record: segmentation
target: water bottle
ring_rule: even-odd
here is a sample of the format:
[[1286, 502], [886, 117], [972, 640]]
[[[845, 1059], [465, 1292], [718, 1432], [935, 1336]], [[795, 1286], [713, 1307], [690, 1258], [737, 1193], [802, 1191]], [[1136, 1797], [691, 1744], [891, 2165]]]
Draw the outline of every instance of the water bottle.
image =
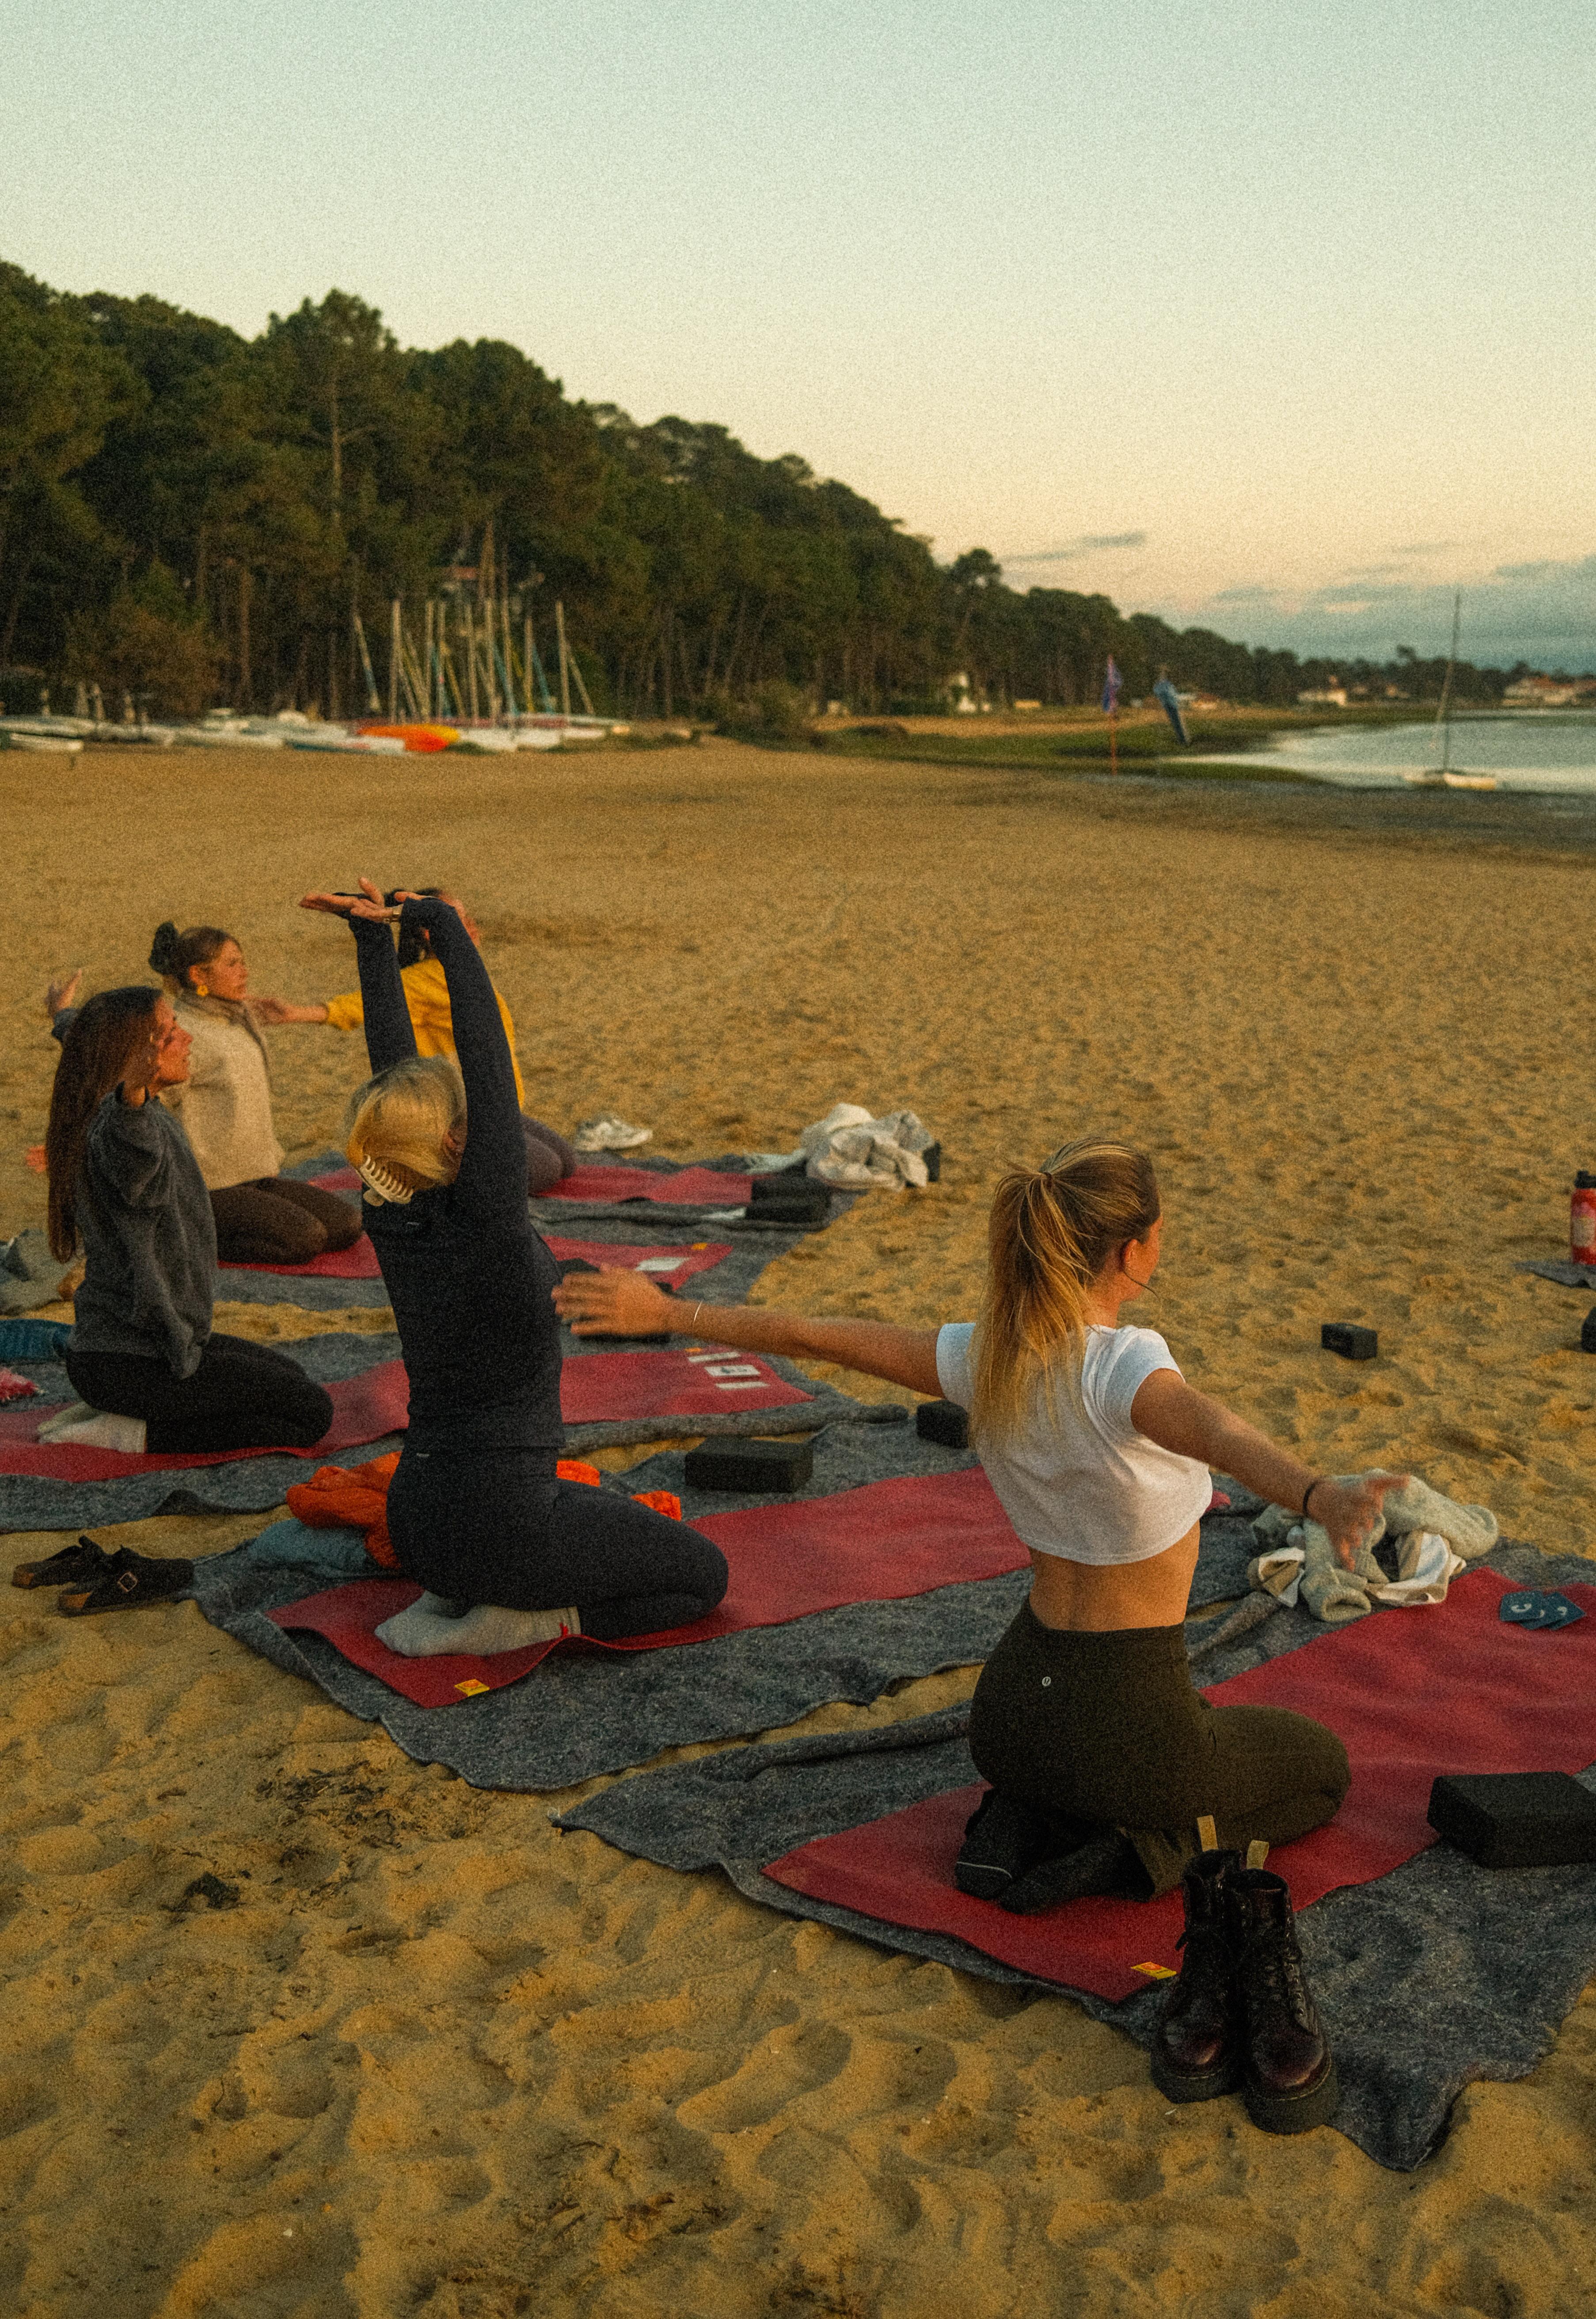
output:
[[1579, 1170], [1571, 1199], [1571, 1258], [1573, 1262], [1596, 1268], [1596, 1172]]

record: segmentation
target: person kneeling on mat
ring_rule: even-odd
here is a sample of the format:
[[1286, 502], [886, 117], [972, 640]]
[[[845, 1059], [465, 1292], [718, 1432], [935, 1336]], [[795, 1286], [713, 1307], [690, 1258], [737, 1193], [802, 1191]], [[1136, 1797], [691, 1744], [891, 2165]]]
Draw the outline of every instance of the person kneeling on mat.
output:
[[[1255, 2117], [1316, 2125], [1335, 2107], [1334, 2070], [1301, 1978], [1285, 1885], [1261, 1865], [1241, 1867], [1242, 1851], [1288, 1842], [1331, 1818], [1349, 1782], [1346, 1752], [1332, 1732], [1307, 1717], [1266, 1707], [1210, 1707], [1192, 1684], [1182, 1633], [1213, 1466], [1295, 1513], [1311, 1506], [1348, 1567], [1401, 1475], [1343, 1483], [1318, 1474], [1184, 1379], [1161, 1336], [1119, 1323], [1122, 1307], [1146, 1293], [1160, 1256], [1161, 1205], [1147, 1158], [1114, 1141], [1068, 1144], [1040, 1169], [1014, 1168], [998, 1186], [990, 1217], [988, 1272], [979, 1319], [929, 1331], [698, 1304], [684, 1325], [693, 1335], [746, 1350], [835, 1362], [967, 1408], [977, 1453], [1033, 1566], [1031, 1594], [982, 1671], [971, 1704], [969, 1752], [992, 1789], [971, 1822], [955, 1876], [963, 1890], [1023, 1911], [1097, 1893], [1150, 1899], [1183, 1884], [1191, 1945], [1154, 2049], [1159, 2084], [1177, 2099], [1231, 2089], [1242, 2078], [1242, 2034], [1231, 2014], [1235, 1976], [1205, 1934], [1219, 1922], [1225, 1960], [1246, 1951], [1259, 1986], [1277, 1987]], [[681, 1311], [639, 1275], [611, 1271], [570, 1275], [555, 1301], [577, 1334], [681, 1327]]]
[[158, 1097], [185, 1077], [189, 1039], [160, 990], [138, 985], [102, 991], [85, 1004], [65, 1033], [52, 1092], [46, 1139], [50, 1246], [64, 1262], [82, 1245], [86, 1266], [64, 1360], [69, 1380], [87, 1407], [54, 1421], [49, 1439], [141, 1453], [209, 1453], [262, 1447], [309, 1448], [324, 1437], [333, 1419], [332, 1400], [292, 1359], [268, 1346], [213, 1332], [216, 1239], [210, 1197], [181, 1123]]
[[[576, 1630], [607, 1641], [690, 1625], [715, 1608], [726, 1590], [726, 1559], [699, 1531], [639, 1504], [557, 1476], [563, 1441], [555, 1262], [527, 1216], [526, 1146], [509, 1042], [488, 972], [458, 913], [443, 897], [403, 895], [393, 905], [364, 879], [361, 899], [327, 891], [305, 896], [303, 907], [347, 916], [355, 936], [372, 1079], [351, 1100], [347, 1153], [364, 1180], [366, 1223], [392, 1306], [410, 1384], [409, 1429], [387, 1499], [388, 1533], [401, 1569], [426, 1590], [419, 1601], [376, 1629], [390, 1648], [408, 1656], [508, 1651]], [[403, 937], [425, 934], [446, 978], [457, 1057], [419, 1056], [389, 925], [397, 919]]]
[[221, 1261], [249, 1265], [299, 1265], [352, 1246], [362, 1230], [358, 1209], [347, 1198], [278, 1173], [284, 1155], [275, 1133], [266, 1054], [259, 1026], [283, 1002], [248, 999], [248, 967], [237, 939], [217, 927], [197, 926], [179, 931], [167, 920], [156, 932], [148, 963], [162, 975], [178, 1022], [193, 1040], [186, 1084], [180, 1097], [183, 1123], [212, 1199]]

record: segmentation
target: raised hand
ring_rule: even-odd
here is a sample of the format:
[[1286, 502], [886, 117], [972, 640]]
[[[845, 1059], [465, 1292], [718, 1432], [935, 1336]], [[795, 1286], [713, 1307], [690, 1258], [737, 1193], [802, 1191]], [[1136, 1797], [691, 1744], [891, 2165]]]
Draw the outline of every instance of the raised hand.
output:
[[45, 999], [45, 1013], [51, 1020], [64, 1009], [73, 1005], [83, 976], [83, 968], [78, 968], [53, 977], [48, 985]]
[[382, 922], [396, 922], [401, 915], [400, 905], [388, 906], [384, 901], [382, 889], [363, 875], [358, 881], [360, 891], [357, 895], [330, 891], [315, 891], [302, 897], [301, 907], [349, 918], [353, 917]]

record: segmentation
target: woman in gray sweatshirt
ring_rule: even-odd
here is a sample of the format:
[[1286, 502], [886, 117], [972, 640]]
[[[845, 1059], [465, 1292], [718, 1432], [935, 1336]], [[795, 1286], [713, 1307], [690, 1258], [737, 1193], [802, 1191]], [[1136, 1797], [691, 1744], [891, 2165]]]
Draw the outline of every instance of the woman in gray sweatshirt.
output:
[[294, 1362], [271, 1347], [218, 1334], [212, 1329], [217, 1241], [210, 1196], [180, 1121], [156, 1098], [157, 1089], [185, 1077], [189, 1040], [162, 992], [148, 987], [123, 987], [97, 994], [80, 1009], [62, 1040], [46, 1136], [50, 1246], [64, 1262], [81, 1246], [86, 1265], [64, 1363], [74, 1389], [94, 1410], [133, 1420], [146, 1430], [141, 1447], [151, 1453], [205, 1453], [260, 1447], [311, 1447], [325, 1434], [333, 1418], [331, 1399]]

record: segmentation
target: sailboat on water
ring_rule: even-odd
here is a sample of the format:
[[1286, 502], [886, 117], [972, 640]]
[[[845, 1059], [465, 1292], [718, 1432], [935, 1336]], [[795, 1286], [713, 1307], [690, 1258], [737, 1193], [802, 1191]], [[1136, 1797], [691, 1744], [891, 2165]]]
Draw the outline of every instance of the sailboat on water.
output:
[[1436, 728], [1441, 736], [1441, 762], [1437, 766], [1407, 771], [1403, 777], [1410, 785], [1493, 791], [1499, 784], [1491, 773], [1468, 773], [1450, 769], [1451, 699], [1459, 637], [1461, 591], [1456, 592], [1450, 650], [1436, 720]]

